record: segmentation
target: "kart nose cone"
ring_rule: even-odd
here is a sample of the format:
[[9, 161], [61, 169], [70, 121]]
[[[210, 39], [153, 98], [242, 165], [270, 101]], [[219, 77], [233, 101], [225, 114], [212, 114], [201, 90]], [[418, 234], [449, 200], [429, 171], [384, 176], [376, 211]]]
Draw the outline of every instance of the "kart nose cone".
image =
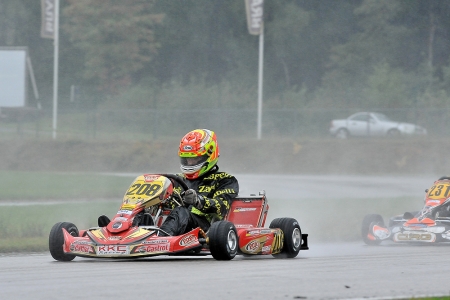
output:
[[113, 229], [120, 229], [122, 227], [122, 223], [120, 222], [115, 222], [112, 226]]
[[112, 220], [109, 225], [108, 223], [107, 229], [108, 231], [113, 233], [117, 233], [125, 231], [130, 228], [130, 224], [127, 222], [117, 220]]

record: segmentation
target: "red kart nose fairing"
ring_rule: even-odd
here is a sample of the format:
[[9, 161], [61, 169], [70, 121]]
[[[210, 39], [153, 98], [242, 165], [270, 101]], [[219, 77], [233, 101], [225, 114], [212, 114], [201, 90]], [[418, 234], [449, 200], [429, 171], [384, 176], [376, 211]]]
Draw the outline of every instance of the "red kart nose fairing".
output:
[[197, 228], [183, 235], [177, 236], [170, 236], [160, 237], [155, 235], [156, 231], [151, 229], [133, 228], [129, 230], [128, 234], [122, 235], [113, 235], [109, 233], [103, 228], [87, 231], [85, 237], [72, 237], [64, 228], [64, 252], [74, 254], [79, 256], [108, 257], [124, 257], [147, 256], [158, 255], [166, 253], [174, 253], [183, 252], [193, 248], [197, 248], [202, 246], [199, 242], [198, 236], [201, 235], [201, 229]]

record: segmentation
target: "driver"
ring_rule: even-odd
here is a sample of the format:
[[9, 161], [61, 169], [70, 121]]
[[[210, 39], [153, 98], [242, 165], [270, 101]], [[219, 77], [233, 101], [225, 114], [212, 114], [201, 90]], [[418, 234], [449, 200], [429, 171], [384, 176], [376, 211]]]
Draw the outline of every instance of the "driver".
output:
[[[227, 173], [219, 171], [219, 168], [217, 164], [219, 156], [219, 148], [216, 135], [213, 131], [206, 129], [197, 129], [187, 133], [181, 140], [178, 152], [181, 162], [181, 167], [182, 174], [178, 174], [186, 184], [189, 189], [185, 191], [183, 199], [185, 206], [175, 206], [160, 228], [159, 235], [179, 235], [187, 232], [197, 227], [199, 227], [206, 232], [209, 228], [213, 219], [223, 219], [228, 212], [232, 199], [238, 195], [239, 189], [239, 185], [237, 179], [233, 176]], [[181, 187], [175, 187], [181, 191]]]

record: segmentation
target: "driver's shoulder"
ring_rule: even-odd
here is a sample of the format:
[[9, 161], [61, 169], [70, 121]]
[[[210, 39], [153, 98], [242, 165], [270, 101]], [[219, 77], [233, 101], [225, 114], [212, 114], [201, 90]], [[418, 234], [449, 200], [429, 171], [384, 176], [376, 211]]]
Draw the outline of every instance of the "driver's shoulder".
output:
[[203, 180], [213, 180], [230, 179], [235, 179], [235, 177], [229, 173], [222, 171], [218, 171], [205, 175], [207, 176], [204, 176]]

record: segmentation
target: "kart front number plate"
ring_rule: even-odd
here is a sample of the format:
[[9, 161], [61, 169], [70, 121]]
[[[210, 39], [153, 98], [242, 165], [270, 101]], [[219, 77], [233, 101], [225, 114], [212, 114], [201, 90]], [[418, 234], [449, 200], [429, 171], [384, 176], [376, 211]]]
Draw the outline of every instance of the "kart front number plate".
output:
[[130, 249], [128, 245], [100, 245], [102, 246], [97, 246], [96, 249], [97, 255], [127, 255], [130, 253]]

